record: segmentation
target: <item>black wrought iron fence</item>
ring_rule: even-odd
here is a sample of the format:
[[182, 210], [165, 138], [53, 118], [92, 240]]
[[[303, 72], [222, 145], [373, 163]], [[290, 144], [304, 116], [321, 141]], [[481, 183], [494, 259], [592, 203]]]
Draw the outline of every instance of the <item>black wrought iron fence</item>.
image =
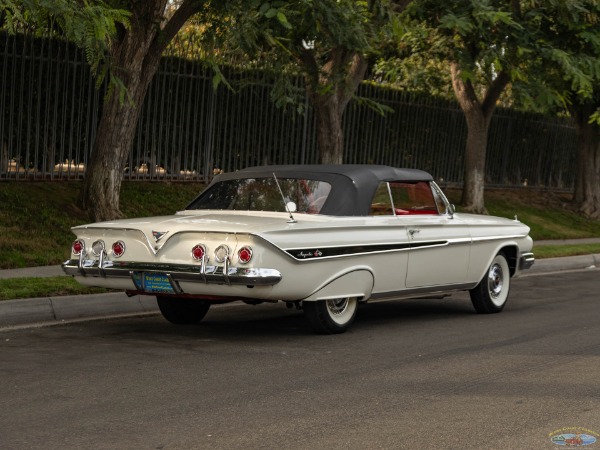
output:
[[[230, 171], [252, 165], [296, 163], [316, 163], [318, 159], [313, 114], [305, 98], [304, 114], [277, 108], [270, 98], [274, 76], [264, 71], [227, 71], [227, 77], [235, 90], [222, 86], [213, 90], [212, 75], [200, 63], [172, 56], [164, 58], [144, 102], [135, 140], [124, 177], [128, 179], [175, 180], [204, 180], [211, 177], [215, 169]], [[0, 178], [18, 180], [83, 178], [95, 136], [104, 90], [97, 88], [80, 52], [67, 42], [0, 34]], [[364, 82], [360, 87], [357, 95], [393, 109], [383, 116], [362, 101], [352, 101], [344, 117], [346, 163], [371, 163], [420, 168], [431, 172], [436, 179], [449, 183], [462, 183], [463, 155], [466, 136], [465, 118], [456, 103], [420, 96]], [[486, 181], [491, 185], [527, 185], [563, 189], [572, 188], [575, 168], [575, 131], [567, 121], [500, 109], [493, 118], [489, 138]], [[296, 87], [302, 93], [302, 79], [296, 79]]]

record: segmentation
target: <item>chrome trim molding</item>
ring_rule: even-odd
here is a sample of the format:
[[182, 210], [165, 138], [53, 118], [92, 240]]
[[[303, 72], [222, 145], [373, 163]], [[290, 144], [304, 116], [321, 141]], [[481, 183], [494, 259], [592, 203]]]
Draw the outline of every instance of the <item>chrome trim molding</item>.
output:
[[411, 288], [399, 291], [374, 293], [369, 297], [374, 300], [391, 298], [389, 299], [400, 298], [421, 297], [430, 294], [442, 294], [450, 292], [469, 290], [477, 286], [478, 282], [476, 283], [468, 283], [439, 286], [432, 286], [416, 288]]
[[414, 251], [451, 245], [470, 244], [471, 238], [457, 238], [455, 239], [429, 240], [420, 241], [416, 240], [394, 243], [381, 243], [358, 245], [325, 246], [308, 248], [283, 249], [284, 252], [295, 260], [300, 262], [347, 257], [369, 254], [374, 254], [394, 252]]
[[81, 258], [77, 260], [69, 260], [62, 264], [63, 271], [69, 275], [113, 278], [131, 278], [133, 272], [165, 273], [175, 287], [176, 282], [191, 282], [236, 285], [268, 286], [277, 284], [282, 278], [281, 273], [275, 269], [261, 268], [242, 268], [232, 267], [227, 263], [225, 267], [217, 266], [207, 266], [203, 261], [201, 265], [168, 264], [154, 263], [104, 261], [101, 267], [98, 260], [88, 260]]
[[490, 241], [502, 240], [519, 239], [526, 238], [528, 234], [524, 234], [522, 235], [499, 235], [495, 236], [477, 237], [473, 237], [471, 242], [476, 243]]

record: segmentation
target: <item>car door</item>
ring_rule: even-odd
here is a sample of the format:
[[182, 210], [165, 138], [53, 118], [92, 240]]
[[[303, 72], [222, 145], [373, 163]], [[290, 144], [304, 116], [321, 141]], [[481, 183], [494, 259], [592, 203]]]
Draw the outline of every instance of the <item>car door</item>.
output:
[[412, 288], [457, 285], [465, 283], [468, 271], [471, 241], [468, 225], [453, 215], [449, 205], [435, 184], [422, 181], [409, 183], [399, 182], [390, 184], [398, 219], [405, 223], [410, 245], [406, 277], [406, 288]]
[[433, 286], [458, 285], [466, 282], [469, 264], [471, 241], [468, 226], [458, 219], [445, 215], [427, 217], [423, 216], [412, 217], [408, 219], [407, 229], [411, 245], [409, 252], [406, 282], [407, 288], [415, 288]]
[[374, 296], [381, 295], [392, 292], [399, 292], [404, 290], [410, 245], [407, 232], [406, 223], [398, 218], [395, 213], [390, 190], [387, 182], [381, 182], [378, 187], [373, 197], [367, 222], [369, 230], [374, 233], [382, 251], [369, 258], [369, 263], [375, 275], [375, 282], [373, 290]]

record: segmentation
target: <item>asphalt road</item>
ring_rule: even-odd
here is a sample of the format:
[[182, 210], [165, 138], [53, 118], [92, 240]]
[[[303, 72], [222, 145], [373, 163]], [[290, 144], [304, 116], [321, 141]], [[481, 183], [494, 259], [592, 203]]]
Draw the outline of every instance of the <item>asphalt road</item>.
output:
[[[170, 325], [159, 316], [96, 321], [0, 332], [0, 449], [42, 448], [175, 449], [184, 448], [233, 449], [529, 449], [559, 448], [549, 437], [566, 427], [579, 427], [600, 434], [600, 270], [591, 270], [523, 278], [514, 281], [510, 301], [502, 314], [483, 316], [475, 314], [465, 294], [442, 300], [415, 300], [368, 304], [361, 308], [353, 328], [344, 335], [322, 336], [312, 335], [300, 312], [279, 305], [229, 306], [211, 310], [202, 325], [182, 328]], [[600, 448], [599, 441], [585, 448]]]

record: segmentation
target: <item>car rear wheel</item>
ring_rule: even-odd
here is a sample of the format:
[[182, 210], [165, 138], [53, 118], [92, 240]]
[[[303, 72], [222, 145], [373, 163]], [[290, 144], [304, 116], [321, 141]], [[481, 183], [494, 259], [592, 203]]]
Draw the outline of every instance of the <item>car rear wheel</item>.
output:
[[210, 303], [200, 300], [172, 297], [165, 297], [157, 296], [157, 301], [160, 311], [165, 319], [174, 324], [195, 324], [201, 321], [209, 310]]
[[309, 302], [303, 302], [303, 309], [305, 315], [312, 327], [317, 333], [324, 334], [336, 334], [345, 332], [353, 321], [357, 311], [358, 299], [355, 297], [342, 298]]
[[504, 307], [508, 298], [510, 286], [510, 271], [506, 257], [503, 253], [496, 254], [496, 256], [478, 286], [470, 291], [470, 295], [473, 306], [478, 313], [484, 314], [497, 313], [501, 311]]

